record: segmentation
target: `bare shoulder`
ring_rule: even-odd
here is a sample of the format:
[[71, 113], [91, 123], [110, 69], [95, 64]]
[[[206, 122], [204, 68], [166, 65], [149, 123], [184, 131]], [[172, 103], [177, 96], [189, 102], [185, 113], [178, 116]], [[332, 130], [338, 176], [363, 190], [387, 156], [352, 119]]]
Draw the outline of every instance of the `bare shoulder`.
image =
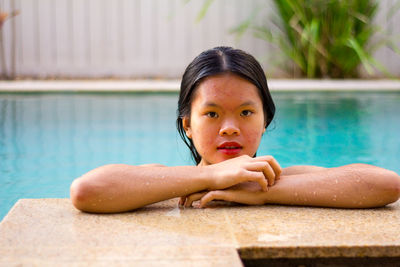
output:
[[307, 173], [316, 172], [328, 169], [324, 167], [323, 167], [308, 165], [296, 165], [298, 166], [293, 166], [287, 167], [282, 169], [282, 171], [281, 175], [294, 175]]
[[167, 167], [165, 165], [159, 164], [145, 164], [141, 165], [138, 166], [142, 167]]

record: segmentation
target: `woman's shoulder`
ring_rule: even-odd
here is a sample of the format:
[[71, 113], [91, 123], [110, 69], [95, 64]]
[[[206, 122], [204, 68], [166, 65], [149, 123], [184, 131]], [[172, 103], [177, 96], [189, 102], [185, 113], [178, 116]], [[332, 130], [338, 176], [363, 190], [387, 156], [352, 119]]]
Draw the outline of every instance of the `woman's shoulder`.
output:
[[139, 165], [137, 166], [146, 167], [165, 167], [167, 166], [160, 164], [155, 163], [151, 164], [147, 164]]

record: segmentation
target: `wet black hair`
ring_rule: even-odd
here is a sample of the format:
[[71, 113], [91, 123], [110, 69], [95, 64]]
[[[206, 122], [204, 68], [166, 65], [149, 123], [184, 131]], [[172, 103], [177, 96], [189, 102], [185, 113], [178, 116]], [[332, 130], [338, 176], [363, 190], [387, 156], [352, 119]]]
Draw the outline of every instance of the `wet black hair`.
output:
[[198, 55], [187, 67], [182, 78], [178, 103], [177, 118], [176, 122], [178, 131], [184, 142], [189, 148], [195, 163], [199, 164], [201, 160], [201, 156], [197, 151], [192, 140], [186, 136], [182, 121], [184, 117], [190, 118], [191, 112], [191, 106], [193, 99], [194, 92], [201, 82], [207, 77], [224, 73], [233, 73], [249, 81], [257, 87], [262, 101], [266, 128], [272, 122], [275, 112], [275, 106], [269, 91], [265, 74], [259, 62], [251, 55], [239, 49], [221, 46], [207, 50]]

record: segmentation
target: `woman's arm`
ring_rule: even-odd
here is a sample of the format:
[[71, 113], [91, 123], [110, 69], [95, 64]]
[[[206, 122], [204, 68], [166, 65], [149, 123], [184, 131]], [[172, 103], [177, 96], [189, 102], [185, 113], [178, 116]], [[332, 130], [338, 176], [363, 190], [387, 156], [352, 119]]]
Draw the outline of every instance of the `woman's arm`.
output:
[[282, 171], [281, 175], [285, 176], [290, 175], [296, 175], [300, 174], [316, 172], [317, 171], [325, 170], [328, 168], [323, 167], [308, 165], [295, 165], [297, 166], [293, 166], [287, 167], [282, 169]]
[[203, 169], [189, 166], [187, 167], [167, 167], [151, 165], [145, 166], [135, 166], [120, 164], [113, 164], [100, 167], [93, 170], [72, 182], [70, 192], [71, 200], [75, 207], [83, 211], [90, 212], [120, 212], [135, 209], [152, 203], [197, 191], [207, 189], [207, 181]]
[[303, 173], [284, 176], [275, 186], [271, 188], [269, 194], [265, 194], [265, 203], [272, 203], [294, 205], [317, 206], [348, 208], [366, 208], [383, 206], [398, 200], [400, 196], [400, 177], [394, 172], [381, 168], [364, 164], [353, 164], [340, 167], [317, 170], [307, 173]]
[[132, 210], [153, 203], [180, 196], [189, 195], [198, 191], [224, 189], [246, 181], [256, 182], [263, 190], [267, 190], [268, 185], [274, 184], [275, 178], [282, 172], [276, 161], [269, 156], [254, 158], [243, 156], [216, 164], [208, 166], [194, 166], [166, 167], [154, 164], [142, 166], [135, 166], [120, 164], [107, 165], [93, 170], [72, 182], [70, 191], [71, 199], [75, 207], [83, 211], [92, 212], [118, 212]]
[[212, 191], [202, 195], [196, 194], [189, 196], [181, 202], [189, 206], [195, 201], [201, 199], [200, 206], [204, 207], [208, 202], [216, 199], [221, 200], [232, 201], [247, 204], [278, 204], [293, 205], [316, 206], [347, 208], [362, 208], [379, 207], [397, 201], [400, 196], [400, 177], [394, 172], [374, 166], [363, 164], [353, 164], [335, 168], [323, 168], [311, 166], [303, 166], [291, 167], [291, 169], [284, 169], [279, 181], [266, 192], [260, 191], [258, 185], [251, 183], [245, 183], [238, 185], [226, 190], [220, 190]]

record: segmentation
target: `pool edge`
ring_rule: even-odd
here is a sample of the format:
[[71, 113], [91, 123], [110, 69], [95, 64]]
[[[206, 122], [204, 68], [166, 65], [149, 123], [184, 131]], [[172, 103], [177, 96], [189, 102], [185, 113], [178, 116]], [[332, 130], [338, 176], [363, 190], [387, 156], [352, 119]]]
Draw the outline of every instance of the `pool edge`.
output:
[[[113, 93], [136, 92], [179, 92], [180, 80], [175, 80], [122, 80], [118, 81], [110, 80], [36, 80], [0, 81], [0, 93], [33, 93], [38, 92], [42, 93], [51, 92], [57, 93], [60, 92], [83, 93], [104, 93], [109, 92]], [[375, 91], [400, 91], [400, 80], [322, 80], [300, 79], [293, 80], [281, 79], [269, 79], [268, 83], [271, 91], [364, 91], [368, 92]]]

